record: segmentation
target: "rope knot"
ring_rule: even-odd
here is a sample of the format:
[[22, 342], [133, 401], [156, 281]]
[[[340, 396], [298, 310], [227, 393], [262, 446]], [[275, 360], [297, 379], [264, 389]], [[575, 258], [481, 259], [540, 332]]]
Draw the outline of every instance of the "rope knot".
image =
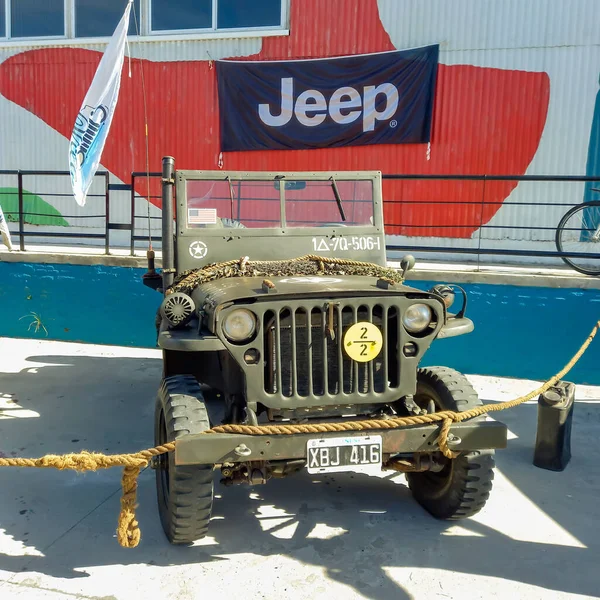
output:
[[126, 466], [123, 471], [122, 480], [122, 487], [123, 491], [121, 499], [121, 510], [119, 516], [117, 530], [117, 538], [120, 545], [129, 548], [133, 548], [137, 546], [141, 538], [141, 532], [139, 528], [139, 524], [135, 516], [137, 489], [137, 482], [141, 469], [141, 465], [133, 466]]

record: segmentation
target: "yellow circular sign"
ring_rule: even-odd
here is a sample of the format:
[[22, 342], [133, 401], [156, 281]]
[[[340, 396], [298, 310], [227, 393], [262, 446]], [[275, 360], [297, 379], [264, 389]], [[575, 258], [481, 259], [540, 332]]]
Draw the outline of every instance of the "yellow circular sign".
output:
[[354, 360], [360, 362], [367, 362], [376, 358], [382, 349], [383, 341], [381, 331], [373, 324], [369, 322], [358, 322], [350, 327], [345, 334], [343, 342], [345, 350], [349, 357]]

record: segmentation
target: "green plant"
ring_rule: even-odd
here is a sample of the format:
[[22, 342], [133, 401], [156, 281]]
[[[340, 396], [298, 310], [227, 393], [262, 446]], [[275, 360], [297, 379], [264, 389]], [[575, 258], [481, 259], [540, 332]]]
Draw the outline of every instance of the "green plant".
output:
[[32, 318], [32, 320], [28, 327], [28, 331], [30, 331], [32, 326], [36, 327], [33, 332], [38, 333], [41, 328], [45, 333], [48, 337], [48, 332], [39, 315], [33, 311], [29, 315], [25, 315], [18, 320], [21, 320], [28, 317]]

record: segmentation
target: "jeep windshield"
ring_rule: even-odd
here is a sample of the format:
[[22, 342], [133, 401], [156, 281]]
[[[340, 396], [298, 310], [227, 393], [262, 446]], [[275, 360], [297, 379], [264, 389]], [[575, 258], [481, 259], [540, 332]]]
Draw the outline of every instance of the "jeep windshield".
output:
[[286, 227], [295, 228], [345, 226], [343, 227], [373, 225], [374, 199], [373, 181], [366, 179], [345, 180], [341, 178], [317, 180], [295, 180], [282, 177], [269, 180], [251, 180], [225, 177], [220, 179], [186, 180], [187, 210], [187, 227], [191, 229], [232, 227], [253, 228], [277, 228]]

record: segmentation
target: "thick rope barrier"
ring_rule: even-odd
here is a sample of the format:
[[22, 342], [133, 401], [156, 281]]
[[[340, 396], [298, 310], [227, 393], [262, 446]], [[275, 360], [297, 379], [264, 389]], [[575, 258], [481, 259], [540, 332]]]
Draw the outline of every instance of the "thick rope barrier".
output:
[[463, 412], [445, 411], [430, 414], [382, 419], [372, 419], [360, 421], [349, 421], [342, 423], [326, 423], [287, 425], [264, 425], [260, 426], [238, 425], [223, 425], [215, 427], [204, 433], [232, 433], [254, 435], [277, 435], [307, 433], [323, 433], [380, 429], [390, 429], [415, 425], [431, 424], [437, 422], [442, 421], [437, 443], [441, 452], [448, 458], [452, 459], [457, 457], [459, 453], [453, 452], [448, 445], [448, 437], [452, 423], [456, 423], [492, 412], [496, 412], [512, 408], [524, 403], [545, 392], [552, 387], [571, 370], [588, 348], [600, 327], [600, 321], [598, 321], [580, 348], [563, 369], [542, 385], [525, 395], [510, 401], [494, 404], [483, 405]]
[[[598, 321], [580, 348], [562, 370], [538, 388], [525, 395], [510, 401], [494, 404], [488, 404], [463, 412], [443, 411], [436, 413], [386, 419], [374, 419], [336, 423], [264, 425], [257, 426], [245, 425], [220, 425], [204, 432], [204, 434], [227, 433], [254, 435], [284, 435], [310, 433], [323, 433], [380, 429], [381, 430], [441, 422], [440, 430], [437, 441], [440, 451], [448, 458], [453, 459], [459, 455], [449, 448], [448, 437], [452, 423], [456, 423], [492, 412], [496, 412], [512, 408], [524, 403], [545, 392], [552, 387], [568, 373], [583, 355], [591, 343], [600, 327], [600, 321]], [[134, 548], [139, 544], [141, 533], [135, 513], [137, 492], [137, 483], [141, 470], [146, 467], [152, 458], [175, 450], [176, 443], [169, 443], [130, 454], [105, 455], [100, 453], [83, 452], [60, 455], [48, 455], [38, 458], [0, 458], [0, 467], [52, 468], [60, 470], [71, 469], [79, 472], [94, 471], [120, 466], [124, 468], [122, 478], [121, 510], [118, 519], [117, 538], [120, 545], [127, 548]]]

